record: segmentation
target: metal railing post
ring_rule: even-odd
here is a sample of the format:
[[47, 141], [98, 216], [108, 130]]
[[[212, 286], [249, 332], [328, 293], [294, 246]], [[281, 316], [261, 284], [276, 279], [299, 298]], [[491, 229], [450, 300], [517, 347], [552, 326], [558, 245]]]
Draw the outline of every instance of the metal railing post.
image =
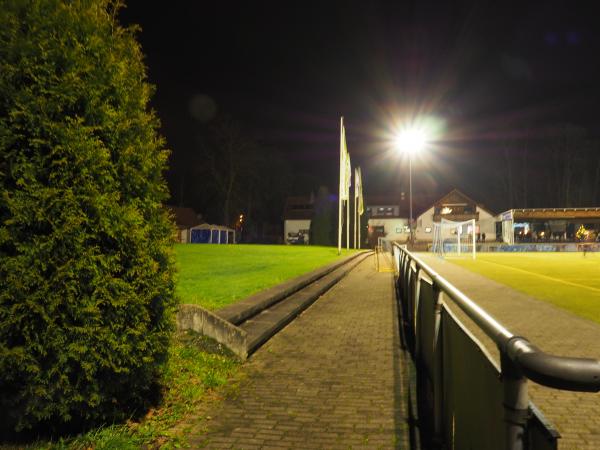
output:
[[434, 301], [434, 324], [433, 347], [433, 424], [434, 431], [433, 444], [438, 448], [443, 448], [443, 437], [443, 362], [442, 329], [441, 325], [442, 319], [441, 315], [442, 311], [442, 292], [434, 281], [433, 287]]
[[415, 281], [413, 293], [413, 321], [412, 326], [414, 331], [415, 337], [415, 354], [420, 358], [422, 357], [421, 353], [421, 349], [422, 343], [420, 337], [420, 330], [418, 324], [419, 317], [420, 299], [420, 283], [421, 269], [417, 266], [415, 273]]
[[527, 380], [517, 366], [508, 356], [504, 351], [501, 351], [501, 364], [502, 382], [504, 393], [503, 401], [506, 438], [506, 450], [526, 450], [526, 428], [529, 415], [529, 401], [527, 387]]

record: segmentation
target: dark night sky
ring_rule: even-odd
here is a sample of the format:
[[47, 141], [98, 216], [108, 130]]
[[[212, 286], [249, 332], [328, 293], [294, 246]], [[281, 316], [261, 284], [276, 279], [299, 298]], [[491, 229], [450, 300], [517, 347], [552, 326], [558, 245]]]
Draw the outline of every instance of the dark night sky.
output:
[[191, 112], [205, 95], [214, 100], [218, 114], [227, 113], [242, 123], [246, 130], [262, 141], [286, 153], [297, 171], [311, 171], [332, 187], [336, 186], [340, 115], [345, 115], [349, 150], [354, 161], [363, 167], [366, 195], [396, 191], [406, 184], [407, 166], [390, 151], [389, 138], [397, 123], [413, 113], [429, 114], [444, 119], [446, 130], [423, 160], [414, 164], [414, 190], [437, 196], [456, 186], [485, 203], [486, 181], [494, 174], [488, 158], [498, 142], [519, 134], [526, 127], [530, 132], [560, 121], [585, 125], [593, 135], [600, 135], [600, 85], [600, 34], [594, 27], [595, 11], [579, 2], [401, 2], [291, 2], [180, 1], [168, 2], [129, 1], [121, 16], [124, 24], [137, 23], [143, 28], [139, 38], [147, 59], [150, 81], [158, 87], [153, 103], [163, 123], [162, 132], [176, 157], [192, 150], [199, 123]]

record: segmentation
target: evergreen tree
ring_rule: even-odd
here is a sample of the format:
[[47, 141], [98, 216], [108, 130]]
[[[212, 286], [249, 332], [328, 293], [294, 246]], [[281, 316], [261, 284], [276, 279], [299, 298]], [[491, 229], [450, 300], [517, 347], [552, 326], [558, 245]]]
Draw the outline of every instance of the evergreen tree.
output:
[[63, 429], [122, 420], [145, 407], [161, 376], [167, 354], [175, 306], [172, 255], [173, 226], [161, 204], [167, 194], [163, 176], [168, 154], [157, 132], [159, 123], [148, 107], [152, 88], [147, 82], [142, 54], [133, 29], [123, 29], [115, 19], [121, 3], [109, 0], [5, 0], [0, 9], [0, 430]]
[[328, 187], [321, 186], [315, 200], [314, 215], [311, 221], [310, 234], [310, 245], [331, 246], [336, 244], [334, 239], [336, 228], [334, 204], [330, 198]]

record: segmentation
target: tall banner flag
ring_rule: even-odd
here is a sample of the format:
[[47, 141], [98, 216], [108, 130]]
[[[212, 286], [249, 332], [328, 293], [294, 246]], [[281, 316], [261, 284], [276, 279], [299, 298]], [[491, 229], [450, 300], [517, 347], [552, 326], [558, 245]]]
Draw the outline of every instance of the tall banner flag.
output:
[[357, 178], [359, 182], [358, 197], [358, 213], [361, 217], [364, 213], [364, 206], [363, 189], [362, 174], [361, 169], [359, 166], [357, 169]]
[[359, 173], [359, 168], [355, 168], [354, 175], [354, 196], [353, 200], [354, 210], [354, 233], [353, 240], [355, 250], [357, 247], [357, 222], [358, 210], [357, 206], [358, 198], [358, 193], [360, 184]]
[[360, 237], [361, 239], [360, 233], [361, 225], [360, 216], [362, 216], [364, 212], [363, 189], [361, 170], [360, 167], [356, 167], [354, 175], [355, 176], [354, 193], [354, 248], [360, 248]]
[[347, 212], [346, 210], [347, 240], [347, 248], [349, 248], [349, 204], [351, 180], [351, 166], [350, 157], [347, 148], [345, 130], [343, 121], [343, 117], [340, 118], [340, 154], [339, 185], [338, 225], [338, 254], [341, 254], [342, 231], [343, 223], [343, 202], [346, 202]]
[[346, 174], [346, 157], [347, 151], [345, 141], [345, 136], [343, 120], [343, 115], [340, 120], [340, 155], [339, 178], [338, 212], [338, 255], [341, 254], [342, 226], [342, 208], [343, 202], [346, 198], [347, 191], [345, 189], [346, 180], [345, 182]]

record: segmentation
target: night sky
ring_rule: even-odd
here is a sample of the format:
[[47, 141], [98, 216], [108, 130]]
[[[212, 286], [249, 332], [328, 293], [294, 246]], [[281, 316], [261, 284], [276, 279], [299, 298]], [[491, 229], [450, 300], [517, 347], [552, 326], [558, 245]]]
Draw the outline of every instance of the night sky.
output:
[[138, 23], [142, 29], [139, 38], [146, 57], [150, 80], [157, 88], [153, 104], [162, 122], [162, 132], [173, 152], [171, 183], [176, 177], [177, 156], [193, 150], [199, 125], [214, 115], [227, 114], [239, 121], [250, 135], [285, 154], [297, 173], [309, 173], [336, 189], [339, 151], [339, 116], [345, 116], [349, 150], [354, 164], [362, 165], [366, 195], [396, 193], [407, 188], [407, 163], [391, 149], [390, 139], [399, 124], [414, 116], [434, 116], [445, 130], [413, 169], [414, 192], [436, 197], [456, 186], [483, 203], [493, 203], [491, 181], [497, 168], [489, 160], [499, 143], [526, 131], [531, 134], [560, 122], [584, 125], [592, 136], [600, 136], [600, 38], [593, 9], [575, 5], [580, 2], [389, 2], [290, 2], [178, 1], [168, 2], [129, 1], [120, 18], [124, 24]]

